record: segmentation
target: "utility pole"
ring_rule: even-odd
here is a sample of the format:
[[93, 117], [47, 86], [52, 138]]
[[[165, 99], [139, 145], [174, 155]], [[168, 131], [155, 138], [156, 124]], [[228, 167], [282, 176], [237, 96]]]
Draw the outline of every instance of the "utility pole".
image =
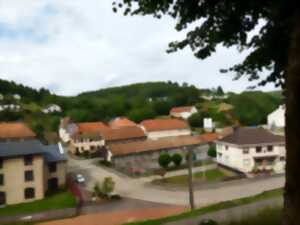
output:
[[188, 180], [189, 190], [189, 194], [190, 206], [191, 210], [194, 210], [195, 208], [194, 199], [193, 182], [193, 175], [192, 171], [193, 159], [193, 153], [192, 149], [189, 149], [188, 152]]

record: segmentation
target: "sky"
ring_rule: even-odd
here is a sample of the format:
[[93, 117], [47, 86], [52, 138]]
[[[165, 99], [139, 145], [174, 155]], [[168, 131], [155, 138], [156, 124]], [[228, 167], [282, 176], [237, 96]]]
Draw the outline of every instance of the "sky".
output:
[[[189, 48], [182, 51], [170, 54], [165, 53], [169, 42], [182, 39], [186, 33], [179, 33], [174, 29], [175, 21], [167, 17], [160, 20], [155, 19], [150, 16], [144, 17], [139, 16], [131, 17], [124, 17], [121, 13], [117, 14], [112, 12], [112, 1], [104, 0], [0, 0], [0, 78], [15, 81], [36, 88], [48, 88], [51, 92], [62, 95], [74, 95], [85, 91], [140, 82], [155, 81], [175, 81], [181, 83], [185, 82], [201, 88], [210, 88], [220, 86], [227, 91], [241, 92], [250, 85], [246, 78], [233, 82], [234, 74], [222, 74], [218, 71], [242, 61], [246, 54], [240, 54], [235, 48], [227, 49], [220, 47], [215, 55], [205, 60], [196, 59]], [[274, 90], [274, 85], [268, 85], [262, 90]]]

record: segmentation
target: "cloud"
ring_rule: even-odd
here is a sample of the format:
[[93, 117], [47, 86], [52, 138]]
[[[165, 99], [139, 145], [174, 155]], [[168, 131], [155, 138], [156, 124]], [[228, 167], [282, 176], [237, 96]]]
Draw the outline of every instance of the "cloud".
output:
[[[174, 21], [167, 18], [160, 20], [156, 20], [151, 17], [126, 17], [112, 12], [111, 1], [85, 0], [72, 1], [50, 0], [28, 0], [24, 1], [14, 0], [1, 0], [0, 5], [0, 77], [5, 79], [14, 80], [36, 88], [45, 87], [58, 94], [67, 95], [77, 94], [84, 91], [138, 82], [168, 80], [190, 83], [202, 88], [222, 86], [227, 90], [242, 91], [249, 85], [246, 79], [232, 82], [233, 75], [220, 74], [219, 69], [226, 68], [243, 59], [244, 55], [240, 55], [235, 49], [220, 48], [217, 54], [204, 61], [196, 60], [189, 49], [173, 54], [167, 54], [166, 50], [169, 42], [180, 38], [185, 34], [174, 31]], [[272, 89], [272, 85], [265, 88]]]

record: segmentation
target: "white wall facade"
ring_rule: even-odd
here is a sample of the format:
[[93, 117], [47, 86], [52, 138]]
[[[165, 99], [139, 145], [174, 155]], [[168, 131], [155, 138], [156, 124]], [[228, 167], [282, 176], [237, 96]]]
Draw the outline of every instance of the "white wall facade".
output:
[[149, 139], [157, 140], [158, 139], [162, 138], [171, 137], [184, 136], [191, 135], [191, 130], [189, 129], [178, 129], [176, 130], [155, 131], [147, 132], [146, 133]]
[[97, 151], [97, 150], [105, 145], [105, 141], [102, 139], [83, 138], [78, 139], [74, 138], [76, 139], [71, 138], [70, 143], [70, 149], [73, 154], [77, 153], [81, 153], [79, 154], [86, 152], [92, 153]]
[[268, 125], [270, 128], [275, 127], [280, 128], [285, 127], [285, 109], [284, 104], [277, 109], [275, 111], [268, 115], [267, 122], [268, 120]]
[[[271, 144], [257, 145], [261, 147], [261, 151], [257, 152], [256, 146], [245, 146], [247, 145], [241, 146], [219, 142], [217, 142], [217, 162], [222, 165], [226, 166], [244, 173], [252, 173], [255, 169], [260, 170], [272, 170], [276, 173], [285, 173], [285, 161], [286, 151], [284, 145], [276, 144]], [[265, 164], [261, 165], [256, 163], [256, 160], [265, 159], [265, 158], [274, 159], [273, 164]], [[268, 150], [268, 146], [272, 146], [272, 151]]]
[[67, 143], [70, 141], [70, 135], [67, 131], [67, 130], [63, 128], [59, 128], [59, 136], [62, 141], [62, 142]]

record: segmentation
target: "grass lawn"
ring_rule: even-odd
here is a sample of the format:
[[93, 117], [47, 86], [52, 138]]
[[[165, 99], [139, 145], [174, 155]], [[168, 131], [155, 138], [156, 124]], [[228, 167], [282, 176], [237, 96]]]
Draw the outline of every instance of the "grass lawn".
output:
[[[217, 169], [213, 169], [211, 170], [207, 170], [205, 173], [201, 172], [197, 172], [193, 174], [194, 181], [198, 181], [211, 182], [220, 180], [226, 177], [226, 176], [221, 170]], [[178, 176], [174, 176], [161, 179], [157, 180], [154, 181], [155, 184], [157, 182], [169, 184], [174, 184], [183, 185], [188, 184], [188, 175], [180, 175]]]
[[[125, 224], [127, 225], [162, 225], [169, 222], [176, 221], [193, 217], [199, 216], [205, 214], [223, 209], [230, 208], [238, 206], [247, 204], [258, 201], [263, 200], [279, 197], [283, 195], [283, 190], [281, 189], [275, 189], [275, 190], [264, 192], [260, 194], [250, 197], [248, 197], [231, 201], [228, 201], [215, 204], [188, 212], [183, 213], [178, 215], [162, 218], [154, 220], [149, 220], [137, 222], [129, 223]], [[277, 225], [277, 223], [274, 224], [270, 223], [246, 223], [240, 225], [273, 225]], [[233, 223], [229, 225], [239, 225], [241, 224], [237, 224]]]
[[233, 221], [226, 223], [219, 224], [222, 225], [280, 225], [282, 220], [282, 208], [268, 208], [258, 212], [257, 215], [249, 217], [239, 221]]
[[61, 191], [61, 192], [56, 193], [46, 197], [43, 199], [28, 203], [24, 203], [13, 205], [9, 205], [4, 208], [0, 208], [0, 216], [16, 215], [18, 214], [35, 213], [50, 210], [68, 208], [75, 207], [76, 203], [75, 197], [69, 192], [65, 191]]

